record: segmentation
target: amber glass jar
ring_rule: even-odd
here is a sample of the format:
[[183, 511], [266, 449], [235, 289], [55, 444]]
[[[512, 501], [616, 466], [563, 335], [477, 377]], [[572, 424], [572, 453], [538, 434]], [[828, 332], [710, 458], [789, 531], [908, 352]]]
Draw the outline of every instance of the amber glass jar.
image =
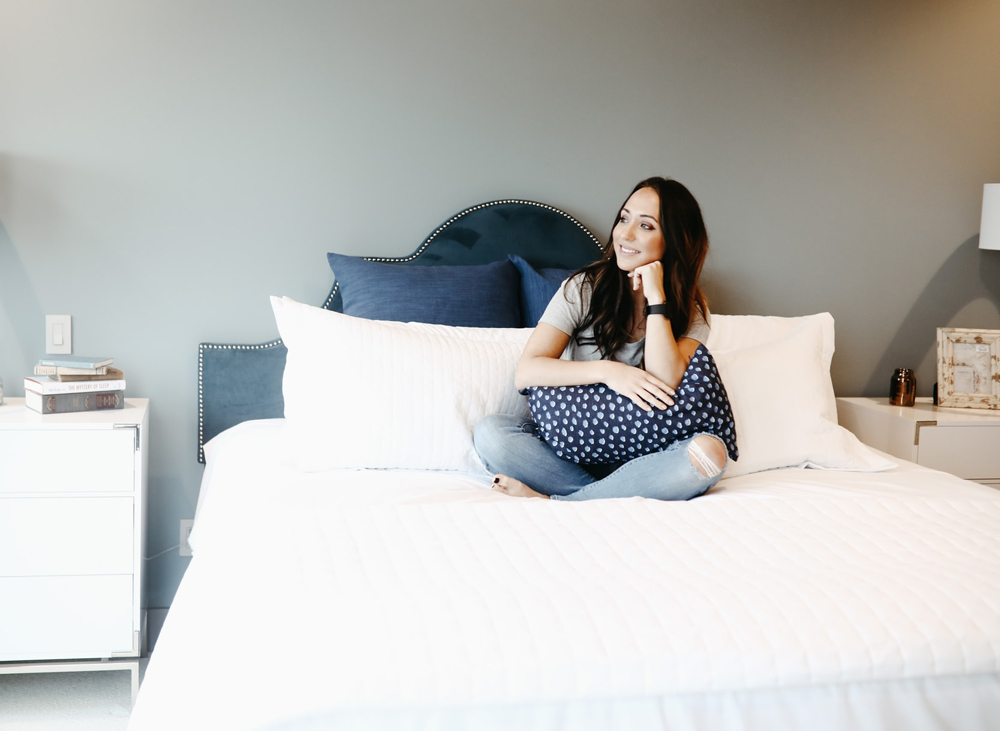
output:
[[889, 397], [890, 404], [896, 406], [913, 406], [915, 402], [916, 386], [916, 382], [915, 375], [911, 369], [903, 368], [897, 368], [894, 373], [890, 382]]

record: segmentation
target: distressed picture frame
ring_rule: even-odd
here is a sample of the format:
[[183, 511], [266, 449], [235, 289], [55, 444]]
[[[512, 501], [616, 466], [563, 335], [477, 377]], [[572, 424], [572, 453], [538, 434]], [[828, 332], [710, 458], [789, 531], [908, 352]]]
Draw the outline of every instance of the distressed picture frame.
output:
[[992, 330], [965, 328], [937, 328], [937, 359], [938, 405], [944, 407], [970, 408], [1000, 410], [1000, 330]]

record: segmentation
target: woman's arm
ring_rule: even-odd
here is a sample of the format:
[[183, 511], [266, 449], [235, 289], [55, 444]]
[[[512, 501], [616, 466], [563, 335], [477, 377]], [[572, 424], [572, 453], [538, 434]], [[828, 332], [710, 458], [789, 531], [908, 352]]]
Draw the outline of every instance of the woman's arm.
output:
[[515, 375], [515, 386], [520, 389], [532, 386], [562, 386], [579, 385], [603, 382], [601, 376], [601, 361], [566, 361], [559, 359], [569, 342], [570, 336], [552, 325], [545, 323], [539, 323], [526, 344], [519, 361]]
[[[696, 340], [689, 338], [675, 338], [669, 316], [649, 314], [646, 321], [644, 352], [645, 370], [657, 377], [672, 388], [676, 388], [680, 384], [689, 362], [699, 344]], [[657, 261], [636, 269], [633, 273], [633, 288], [642, 290], [648, 305], [663, 304], [666, 300], [663, 279], [662, 263]]]
[[644, 352], [646, 370], [659, 378], [674, 389], [679, 385], [688, 366], [690, 360], [700, 343], [691, 338], [674, 339], [669, 318], [663, 315], [651, 315], [647, 316]]
[[642, 409], [665, 408], [672, 403], [673, 389], [654, 374], [619, 362], [607, 360], [581, 361], [560, 360], [560, 357], [569, 342], [570, 336], [548, 323], [539, 323], [526, 344], [515, 373], [515, 386], [519, 389], [535, 386], [568, 386], [603, 383], [619, 393], [629, 398]]

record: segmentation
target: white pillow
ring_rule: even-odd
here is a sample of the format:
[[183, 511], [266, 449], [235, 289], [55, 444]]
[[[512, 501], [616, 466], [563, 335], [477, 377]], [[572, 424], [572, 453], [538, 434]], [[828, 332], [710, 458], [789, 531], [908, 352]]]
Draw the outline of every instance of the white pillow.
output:
[[819, 313], [814, 315], [791, 317], [740, 315], [712, 315], [710, 334], [706, 346], [713, 355], [718, 351], [727, 351], [750, 347], [777, 340], [796, 331], [807, 323], [815, 323], [821, 328], [822, 348], [822, 366], [827, 377], [823, 386], [822, 415], [834, 422], [838, 422], [835, 393], [829, 375], [835, 348], [835, 321], [830, 313]]
[[777, 340], [797, 330], [804, 324], [813, 322], [819, 323], [822, 330], [822, 349], [825, 367], [828, 371], [834, 354], [835, 326], [834, 319], [830, 313], [825, 312], [812, 315], [792, 317], [742, 315], [711, 315], [711, 330], [706, 346], [711, 350], [731, 350], [748, 347]]
[[280, 335], [288, 350], [283, 380], [285, 462], [302, 471], [320, 471], [339, 468], [400, 468], [483, 471], [472, 440], [473, 428], [483, 416], [498, 413], [528, 416], [527, 400], [514, 389], [514, 371], [531, 329], [476, 328], [366, 320], [295, 302], [287, 298], [270, 297]]
[[726, 470], [726, 478], [770, 469], [793, 466], [860, 471], [882, 471], [896, 466], [864, 445], [851, 433], [836, 423], [835, 401], [831, 411], [829, 401], [833, 392], [825, 344], [827, 324], [822, 316], [796, 319], [795, 326], [776, 339], [747, 347], [712, 352], [729, 397], [736, 425], [739, 459]]

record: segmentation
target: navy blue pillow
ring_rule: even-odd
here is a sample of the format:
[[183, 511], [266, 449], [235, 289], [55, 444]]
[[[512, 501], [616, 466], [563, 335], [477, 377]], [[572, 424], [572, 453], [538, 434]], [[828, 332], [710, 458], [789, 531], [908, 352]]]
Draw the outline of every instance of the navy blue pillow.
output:
[[626, 462], [646, 454], [662, 451], [672, 444], [702, 433], [711, 433], [722, 439], [732, 460], [738, 460], [735, 425], [727, 394], [711, 354], [702, 344], [695, 352], [675, 393], [673, 407], [648, 413], [604, 384], [564, 387], [533, 387], [527, 390], [532, 417], [538, 426], [538, 433], [559, 458], [581, 464], [613, 464]]
[[522, 326], [527, 327], [535, 327], [550, 301], [563, 281], [576, 271], [572, 269], [562, 269], [552, 268], [537, 270], [529, 263], [518, 255], [512, 254], [507, 257], [515, 266], [520, 275], [520, 302], [522, 314]]
[[474, 327], [521, 327], [518, 273], [513, 264], [506, 260], [483, 265], [459, 266], [426, 266], [373, 262], [357, 257], [328, 253], [328, 261], [340, 288], [344, 314], [370, 319]]

